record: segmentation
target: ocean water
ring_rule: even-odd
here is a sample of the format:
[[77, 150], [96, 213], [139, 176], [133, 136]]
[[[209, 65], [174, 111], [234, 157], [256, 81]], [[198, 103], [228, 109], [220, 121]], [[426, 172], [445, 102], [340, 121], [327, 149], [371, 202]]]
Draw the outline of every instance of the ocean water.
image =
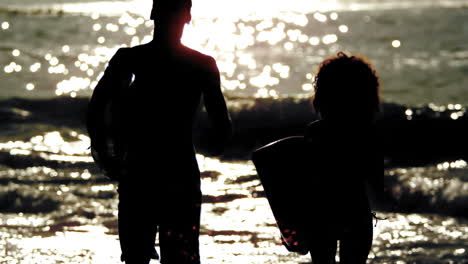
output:
[[[468, 16], [467, 1], [301, 1], [255, 1], [255, 3], [199, 0], [194, 2], [193, 21], [187, 27], [183, 42], [187, 45], [200, 50], [215, 57], [221, 72], [225, 94], [264, 97], [279, 97], [287, 95], [310, 95], [311, 82], [318, 64], [325, 58], [341, 50], [367, 57], [375, 66], [382, 79], [384, 98], [389, 101], [412, 105], [434, 103], [442, 104], [457, 103], [464, 104], [468, 101], [466, 72], [468, 63]], [[0, 61], [2, 82], [0, 88], [0, 97], [53, 97], [57, 95], [76, 96], [89, 96], [109, 59], [118, 47], [149, 42], [152, 32], [152, 23], [147, 20], [151, 4], [150, 0], [103, 2], [99, 1], [20, 1], [7, 0], [0, 2]]]
[[[382, 127], [386, 194], [399, 206], [391, 210], [385, 205], [379, 206], [378, 215], [388, 219], [377, 222], [369, 263], [468, 263], [468, 118], [465, 113], [468, 102], [468, 1], [386, 1], [340, 0], [336, 1], [194, 0], [193, 21], [188, 25], [182, 42], [216, 58], [221, 74], [222, 84], [235, 125], [235, 136], [221, 159], [204, 155], [206, 146], [201, 135], [208, 125], [206, 115], [202, 113], [195, 137], [202, 176], [203, 192], [201, 250], [203, 263], [308, 263], [310, 257], [291, 254], [280, 244], [278, 231], [254, 168], [249, 159], [251, 150], [281, 137], [302, 134], [305, 124], [316, 119], [309, 101], [315, 69], [323, 59], [341, 50], [366, 57], [374, 64], [381, 78], [384, 102], [379, 123]], [[1, 0], [0, 5], [0, 250], [0, 263], [119, 263], [116, 183], [110, 181], [93, 165], [88, 148], [89, 142], [83, 123], [87, 102], [109, 59], [119, 47], [137, 45], [151, 40], [152, 23], [147, 20], [152, 2], [148, 0], [117, 1], [27, 0]]]

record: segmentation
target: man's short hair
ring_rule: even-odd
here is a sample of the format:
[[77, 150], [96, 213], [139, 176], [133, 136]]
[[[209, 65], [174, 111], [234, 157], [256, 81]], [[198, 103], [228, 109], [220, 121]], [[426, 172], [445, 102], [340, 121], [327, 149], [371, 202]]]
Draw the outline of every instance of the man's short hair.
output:
[[184, 9], [190, 10], [192, 6], [192, 1], [190, 0], [153, 0], [153, 5], [150, 17], [151, 20], [154, 20], [162, 16], [172, 14], [180, 11]]

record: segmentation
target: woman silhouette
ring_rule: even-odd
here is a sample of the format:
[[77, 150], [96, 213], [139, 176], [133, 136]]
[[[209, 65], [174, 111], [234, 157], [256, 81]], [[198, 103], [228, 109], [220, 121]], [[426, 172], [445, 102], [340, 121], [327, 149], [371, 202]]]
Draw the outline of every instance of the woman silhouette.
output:
[[379, 146], [375, 126], [375, 118], [380, 105], [379, 80], [373, 67], [362, 58], [340, 52], [335, 56], [327, 59], [320, 64], [315, 80], [315, 94], [312, 102], [321, 119], [310, 124], [307, 128], [305, 137], [313, 152], [311, 159], [311, 174], [309, 187], [312, 215], [307, 230], [311, 256], [314, 264], [334, 263], [337, 249], [337, 241], [340, 241], [340, 264], [354, 264], [365, 263], [372, 244], [372, 216], [366, 186], [370, 186], [378, 194], [383, 194], [383, 177], [382, 156], [379, 151]]

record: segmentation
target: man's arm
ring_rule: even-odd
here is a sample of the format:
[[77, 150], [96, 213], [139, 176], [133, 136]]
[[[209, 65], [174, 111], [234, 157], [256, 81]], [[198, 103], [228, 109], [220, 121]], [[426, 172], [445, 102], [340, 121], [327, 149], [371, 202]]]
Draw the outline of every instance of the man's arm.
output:
[[211, 141], [217, 146], [214, 146], [216, 150], [214, 154], [220, 154], [225, 145], [232, 135], [232, 125], [231, 120], [221, 88], [219, 72], [214, 59], [210, 57], [209, 62], [209, 66], [210, 70], [206, 88], [204, 89], [203, 96], [205, 107], [209, 117], [215, 130], [215, 134]]

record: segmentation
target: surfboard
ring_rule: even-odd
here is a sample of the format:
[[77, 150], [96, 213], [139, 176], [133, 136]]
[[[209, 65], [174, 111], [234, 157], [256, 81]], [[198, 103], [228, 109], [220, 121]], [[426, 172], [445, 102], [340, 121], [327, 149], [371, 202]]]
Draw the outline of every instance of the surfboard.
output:
[[[123, 134], [125, 125], [126, 111], [124, 106], [127, 98], [129, 89], [135, 89], [135, 82], [129, 79], [118, 79], [102, 78], [96, 87], [92, 98], [88, 107], [87, 120], [86, 122], [87, 130], [91, 140], [91, 155], [97, 165], [103, 172], [106, 176], [112, 180], [119, 181], [125, 174], [125, 169], [124, 162], [126, 154], [126, 143]], [[96, 100], [94, 93], [100, 91], [100, 95]]]
[[307, 147], [304, 137], [297, 136], [293, 137], [287, 137], [271, 143], [254, 151], [252, 155], [252, 160], [254, 164], [268, 200], [280, 232], [282, 243], [290, 252], [295, 252], [303, 254], [307, 254], [309, 250], [306, 231], [308, 202], [307, 195], [308, 178], [310, 177], [310, 172], [307, 168], [310, 163], [310, 151]]

